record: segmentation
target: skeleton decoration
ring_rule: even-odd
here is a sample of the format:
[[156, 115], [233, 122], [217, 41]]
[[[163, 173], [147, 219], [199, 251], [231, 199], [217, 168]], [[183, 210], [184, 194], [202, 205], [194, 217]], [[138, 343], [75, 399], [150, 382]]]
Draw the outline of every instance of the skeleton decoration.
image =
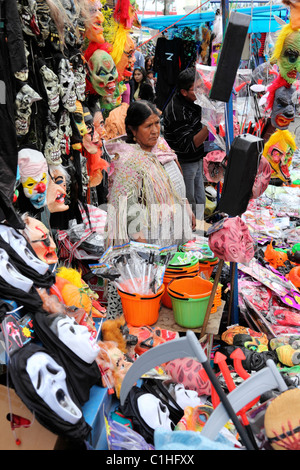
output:
[[59, 127], [56, 122], [55, 117], [50, 113], [48, 113], [48, 120], [49, 124], [46, 127], [46, 140], [44, 148], [44, 154], [48, 164], [52, 164], [59, 165], [62, 163], [61, 154], [61, 135], [59, 129]]
[[70, 112], [74, 112], [76, 109], [76, 102], [75, 79], [73, 71], [69, 60], [65, 58], [62, 58], [59, 64], [58, 70], [58, 74], [60, 87], [60, 96], [63, 106]]
[[38, 93], [34, 90], [26, 83], [19, 91], [16, 96], [15, 105], [16, 110], [15, 113], [15, 118], [16, 132], [18, 136], [25, 135], [29, 132], [30, 123], [30, 119], [32, 112], [32, 107], [33, 103], [38, 101], [42, 99]]
[[45, 65], [40, 68], [40, 72], [46, 92], [48, 100], [48, 105], [51, 112], [55, 113], [59, 110], [60, 91], [60, 87], [59, 80], [56, 74], [50, 69]]
[[85, 100], [86, 78], [86, 72], [81, 55], [77, 54], [73, 59], [72, 57], [72, 66], [74, 75], [75, 83], [75, 89], [77, 98], [80, 102]]

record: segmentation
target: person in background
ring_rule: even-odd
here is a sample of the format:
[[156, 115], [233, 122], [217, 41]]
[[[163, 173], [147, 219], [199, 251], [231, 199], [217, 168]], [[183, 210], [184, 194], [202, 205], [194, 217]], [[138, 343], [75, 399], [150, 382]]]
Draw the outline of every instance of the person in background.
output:
[[145, 69], [141, 67], [135, 67], [133, 73], [133, 77], [131, 81], [131, 101], [144, 100], [148, 101], [153, 102], [155, 97], [153, 89], [151, 84], [147, 77]]
[[155, 85], [156, 81], [154, 77], [154, 72], [151, 70], [146, 71], [147, 73], [147, 77], [152, 86], [154, 93], [155, 95]]
[[169, 145], [176, 153], [181, 166], [186, 187], [186, 192], [187, 198], [197, 219], [202, 220], [206, 200], [203, 173], [203, 157], [205, 156], [204, 143], [207, 139], [209, 134], [207, 127], [202, 125], [201, 120], [201, 107], [195, 103], [196, 97], [194, 92], [195, 80], [195, 68], [187, 68], [178, 75], [177, 89], [171, 100], [164, 111], [163, 117], [164, 129], [164, 136]]
[[135, 51], [134, 53], [135, 57], [135, 66], [138, 67], [144, 67], [145, 65], [145, 59], [141, 51], [139, 50], [137, 41], [134, 37]]
[[151, 70], [153, 70], [153, 57], [151, 56], [147, 56], [145, 59], [145, 65], [144, 67], [147, 72]]

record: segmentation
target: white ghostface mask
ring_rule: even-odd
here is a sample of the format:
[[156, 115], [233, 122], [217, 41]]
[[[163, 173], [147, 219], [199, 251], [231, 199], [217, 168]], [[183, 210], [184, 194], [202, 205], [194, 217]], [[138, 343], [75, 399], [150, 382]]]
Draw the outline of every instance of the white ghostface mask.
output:
[[14, 250], [23, 260], [27, 265], [31, 267], [40, 274], [43, 275], [47, 272], [49, 268], [48, 264], [45, 263], [39, 259], [29, 250], [27, 246], [27, 242], [23, 235], [20, 234], [15, 230], [13, 228], [2, 225], [0, 225], [0, 235], [4, 241], [8, 243]]
[[192, 390], [186, 390], [183, 384], [177, 384], [174, 386], [173, 397], [174, 397], [177, 404], [183, 409], [187, 406], [195, 407], [201, 405], [201, 401], [196, 391]]
[[66, 381], [66, 374], [64, 369], [56, 363], [56, 362], [52, 357], [45, 353], [41, 352], [37, 352], [30, 357], [27, 361], [26, 370], [37, 393], [48, 406], [61, 418], [65, 421], [75, 425], [82, 417], [82, 412], [76, 405], [71, 398], [68, 391]]
[[26, 292], [29, 292], [33, 285], [33, 281], [24, 276], [10, 263], [8, 255], [4, 249], [0, 249], [0, 276], [9, 284], [14, 287], [22, 290]]
[[169, 411], [166, 405], [163, 404], [160, 400], [150, 393], [146, 393], [138, 397], [137, 401], [138, 407], [139, 412], [144, 421], [153, 429], [160, 427], [165, 428], [163, 429], [173, 430], [174, 427], [172, 422], [169, 417]]
[[84, 361], [88, 363], [92, 363], [96, 358], [99, 352], [100, 348], [95, 341], [87, 327], [83, 325], [79, 325], [73, 318], [66, 316], [59, 316], [58, 320], [52, 323], [51, 328], [57, 335], [60, 340], [80, 358]]

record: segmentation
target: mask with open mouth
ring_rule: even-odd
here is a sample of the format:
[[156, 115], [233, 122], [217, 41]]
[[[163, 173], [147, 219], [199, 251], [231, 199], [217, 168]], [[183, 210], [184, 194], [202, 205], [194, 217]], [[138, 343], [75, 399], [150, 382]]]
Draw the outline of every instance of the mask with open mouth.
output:
[[28, 216], [23, 218], [26, 225], [26, 227], [23, 233], [25, 237], [33, 249], [38, 258], [46, 263], [50, 265], [58, 263], [58, 258], [56, 252], [56, 246], [45, 225], [40, 221], [32, 217]]
[[110, 54], [104, 50], [98, 49], [97, 48], [88, 61], [89, 73], [89, 79], [96, 93], [103, 97], [114, 94], [116, 87], [116, 81], [118, 77], [118, 74], [116, 66]]
[[64, 172], [61, 166], [52, 165], [51, 169], [49, 168], [50, 175], [47, 193], [47, 206], [50, 213], [61, 212], [68, 210], [69, 206], [65, 204], [66, 194], [66, 180]]
[[295, 87], [287, 87], [283, 86], [278, 88], [275, 92], [273, 105], [271, 115], [271, 123], [274, 127], [278, 129], [285, 130], [289, 127], [290, 123], [294, 121], [295, 117], [295, 107], [293, 101], [293, 95], [295, 91]]
[[295, 150], [296, 150], [296, 143], [292, 134], [287, 130], [277, 130], [269, 139], [266, 143], [264, 147], [263, 154], [267, 159], [271, 167], [271, 179], [278, 178], [284, 182], [290, 182], [290, 177], [289, 168], [292, 162], [292, 158]]
[[85, 24], [85, 35], [87, 39], [92, 42], [104, 43], [103, 28], [104, 17], [102, 13], [102, 3], [98, 0], [89, 0], [87, 10], [83, 11], [83, 15]]

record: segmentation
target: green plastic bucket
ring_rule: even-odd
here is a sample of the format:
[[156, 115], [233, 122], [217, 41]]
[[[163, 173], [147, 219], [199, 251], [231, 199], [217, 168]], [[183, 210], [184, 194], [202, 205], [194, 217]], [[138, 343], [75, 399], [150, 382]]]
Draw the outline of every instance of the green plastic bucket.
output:
[[179, 325], [186, 328], [197, 328], [202, 326], [203, 324], [207, 308], [209, 301], [210, 295], [197, 299], [180, 299], [171, 295], [169, 294], [171, 298], [172, 306], [175, 322]]

